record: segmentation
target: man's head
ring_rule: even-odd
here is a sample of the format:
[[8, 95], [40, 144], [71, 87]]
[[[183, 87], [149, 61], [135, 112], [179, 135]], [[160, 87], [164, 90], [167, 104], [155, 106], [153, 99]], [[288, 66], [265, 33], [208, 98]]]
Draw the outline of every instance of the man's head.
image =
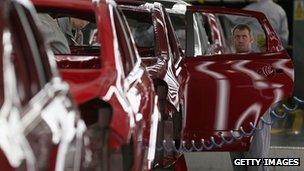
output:
[[237, 53], [248, 53], [251, 51], [251, 47], [254, 40], [252, 35], [251, 30], [249, 26], [245, 24], [239, 24], [234, 27], [232, 31], [233, 37], [233, 41], [236, 52]]
[[73, 28], [77, 29], [81, 29], [88, 24], [88, 21], [77, 18], [75, 18], [71, 17], [70, 20]]

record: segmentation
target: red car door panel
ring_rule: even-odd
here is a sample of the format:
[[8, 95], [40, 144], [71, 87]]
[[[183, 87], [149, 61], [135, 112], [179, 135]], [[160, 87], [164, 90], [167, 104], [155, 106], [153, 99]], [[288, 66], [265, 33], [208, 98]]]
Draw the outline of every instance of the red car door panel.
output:
[[[276, 101], [290, 96], [292, 87], [292, 75], [285, 74], [283, 70], [290, 70], [291, 62], [286, 58], [265, 60], [261, 59], [260, 61], [256, 59], [252, 60], [239, 60], [232, 57], [224, 60], [220, 57], [212, 56], [211, 58], [197, 59], [198, 58], [193, 59], [189, 58], [185, 60], [187, 69], [190, 74], [188, 84], [187, 82], [188, 96], [187, 104], [195, 103], [196, 108], [188, 108], [190, 114], [195, 113], [197, 107], [204, 109], [209, 116], [205, 118], [206, 124], [199, 123], [206, 126], [206, 129], [212, 129], [216, 128], [216, 130], [234, 129], [232, 125], [227, 125], [223, 123], [224, 121], [219, 122], [218, 126], [212, 127], [209, 126], [210, 118], [216, 114], [225, 118], [223, 113], [232, 108], [231, 116], [237, 117], [243, 111], [242, 106], [246, 107], [255, 102], [260, 101], [263, 105], [267, 104], [266, 109], [273, 103], [275, 97], [277, 97]], [[268, 71], [264, 69], [268, 67], [277, 68], [269, 71]], [[234, 99], [238, 101], [235, 107], [233, 107]], [[282, 91], [277, 93], [273, 92], [278, 89]], [[220, 108], [224, 111], [215, 111]], [[207, 95], [209, 98], [201, 98]], [[218, 101], [215, 106], [214, 101]], [[285, 65], [280, 65], [285, 62]], [[201, 104], [197, 103], [203, 101]], [[191, 125], [195, 128], [197, 126]]]
[[[167, 41], [162, 39], [167, 38], [165, 31], [166, 29], [166, 25], [163, 21], [163, 15], [161, 11], [159, 6], [154, 6], [154, 4], [152, 9], [148, 5], [140, 6], [142, 7], [127, 6], [121, 5], [120, 7], [123, 11], [126, 17], [129, 22], [130, 27], [133, 33], [139, 54], [142, 58], [142, 62], [146, 65], [146, 68], [152, 79], [158, 78], [163, 79], [166, 74], [166, 71], [168, 63], [168, 50]], [[151, 24], [153, 27], [153, 31], [146, 28], [146, 32], [141, 33], [142, 31], [138, 31], [137, 27], [146, 27]], [[151, 41], [153, 35], [153, 41], [151, 44], [147, 43], [143, 43], [143, 40], [147, 41]], [[142, 34], [146, 34], [146, 36], [142, 35], [140, 38], [138, 34]], [[133, 23], [136, 21], [137, 25]]]
[[[293, 87], [293, 66], [290, 58], [285, 50], [281, 50], [281, 45], [265, 17], [259, 13], [249, 13], [239, 10], [226, 11], [227, 9], [192, 7], [188, 7], [187, 28], [187, 36], [191, 35], [192, 34], [189, 20], [192, 20], [192, 12], [201, 12], [240, 15], [247, 15], [257, 18], [265, 29], [268, 48], [266, 52], [243, 54], [227, 54], [203, 56], [198, 55], [194, 56], [194, 48], [188, 48], [195, 44], [187, 37], [187, 49], [186, 52], [187, 56], [183, 61], [184, 65], [183, 69], [186, 70], [188, 76], [185, 85], [185, 108], [183, 136], [184, 140], [197, 140], [204, 139], [208, 141], [212, 135], [217, 139], [221, 131], [226, 136], [231, 138], [230, 130], [239, 130], [242, 126], [246, 132], [251, 132], [250, 121], [256, 126], [260, 119], [268, 110], [274, 104], [291, 96]], [[221, 149], [213, 149], [216, 150], [248, 150], [250, 139], [246, 138], [237, 144], [226, 146]]]

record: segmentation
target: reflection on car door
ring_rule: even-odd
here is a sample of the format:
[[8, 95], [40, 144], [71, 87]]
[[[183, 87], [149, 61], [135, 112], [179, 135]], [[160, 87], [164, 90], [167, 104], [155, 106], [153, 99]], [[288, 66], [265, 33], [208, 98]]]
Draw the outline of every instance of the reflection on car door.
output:
[[[222, 8], [204, 8], [203, 7], [188, 7], [186, 16], [187, 22], [187, 42], [186, 57], [184, 60], [184, 68], [188, 73], [185, 95], [185, 103], [186, 107], [183, 134], [184, 139], [188, 140], [192, 139], [199, 140], [202, 138], [210, 140], [210, 136], [216, 136], [221, 132], [228, 136], [229, 130], [239, 130], [241, 126], [248, 131], [250, 130], [250, 122], [257, 124], [260, 117], [264, 115], [273, 104], [289, 97], [292, 93], [293, 79], [293, 68], [291, 60], [286, 51], [282, 47], [268, 21], [262, 13], [248, 12], [237, 10], [226, 10]], [[243, 16], [247, 16], [255, 18], [260, 22], [266, 34], [267, 46], [267, 50], [264, 52], [244, 54], [234, 54], [230, 53], [218, 54], [197, 54], [196, 49], [196, 44], [194, 36], [196, 29], [195, 24], [200, 23], [193, 21], [193, 16], [199, 13], [224, 14]], [[249, 139], [246, 139], [244, 143], [229, 149], [229, 151], [238, 150], [243, 150], [249, 148]]]
[[[5, 65], [4, 80], [6, 80], [5, 89], [8, 90], [5, 96], [5, 100], [8, 105], [4, 105], [5, 110], [1, 110], [1, 115], [6, 115], [2, 121], [6, 127], [5, 137], [1, 138], [1, 147], [12, 167], [21, 169], [38, 170], [52, 169], [63, 170], [75, 162], [80, 163], [80, 160], [66, 161], [67, 154], [75, 156], [75, 152], [81, 153], [81, 146], [74, 146], [72, 151], [70, 147], [72, 139], [76, 136], [76, 132], [80, 137], [76, 137], [75, 143], [81, 141], [81, 132], [76, 128], [79, 126], [75, 110], [72, 101], [68, 97], [68, 87], [57, 75], [54, 62], [51, 65], [48, 57], [53, 53], [48, 53], [42, 42], [38, 42], [38, 40], [42, 41], [41, 37], [37, 31], [38, 30], [33, 17], [33, 11], [28, 7], [13, 1], [5, 4], [5, 9], [9, 9], [5, 19], [9, 26], [5, 38], [9, 48], [4, 60]], [[58, 150], [51, 145], [58, 144]], [[82, 125], [82, 132], [86, 127]]]
[[[121, 17], [123, 12], [115, 10], [114, 16], [116, 29], [118, 37], [118, 45], [121, 55], [122, 64], [124, 72], [125, 78], [123, 83], [125, 94], [127, 98], [134, 113], [135, 128], [133, 136], [134, 146], [134, 157], [139, 158], [145, 161], [138, 160], [133, 162], [133, 167], [139, 170], [146, 170], [142, 167], [152, 167], [150, 166], [143, 166], [141, 162], [151, 164], [154, 158], [157, 127], [158, 120], [157, 107], [154, 103], [155, 103], [155, 94], [152, 81], [149, 77], [147, 72], [142, 64], [140, 59], [137, 55], [134, 43], [131, 38], [131, 34], [126, 22], [125, 18]], [[141, 149], [143, 145], [145, 148]], [[144, 156], [147, 155], [147, 158]]]

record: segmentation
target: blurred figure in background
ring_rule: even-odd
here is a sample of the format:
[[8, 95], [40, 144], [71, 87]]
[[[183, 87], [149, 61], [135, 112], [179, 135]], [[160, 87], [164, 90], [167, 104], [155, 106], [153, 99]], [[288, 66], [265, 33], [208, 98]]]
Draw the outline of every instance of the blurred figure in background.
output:
[[289, 34], [287, 18], [286, 14], [283, 8], [277, 4], [272, 1], [274, 0], [256, 0], [258, 1], [249, 5], [244, 8], [246, 10], [250, 10], [254, 11], [263, 12], [266, 16], [270, 22], [275, 31], [280, 39], [284, 47], [286, 47], [288, 44], [288, 40]]
[[76, 46], [83, 45], [83, 34], [81, 30], [82, 29], [89, 23], [88, 21], [77, 18], [71, 17], [63, 17], [57, 19], [58, 24], [63, 33], [64, 33], [69, 45]]
[[70, 49], [67, 40], [58, 25], [56, 21], [48, 14], [44, 14], [40, 13], [38, 16], [40, 21], [38, 24], [40, 30], [45, 38], [47, 43], [50, 44], [51, 48], [51, 49], [54, 53], [55, 54], [70, 54]]

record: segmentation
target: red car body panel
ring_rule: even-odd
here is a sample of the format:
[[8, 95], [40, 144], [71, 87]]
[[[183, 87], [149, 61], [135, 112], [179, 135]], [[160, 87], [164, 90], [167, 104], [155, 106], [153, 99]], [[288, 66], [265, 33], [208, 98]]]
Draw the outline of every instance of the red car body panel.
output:
[[63, 7], [67, 9], [74, 9], [75, 11], [92, 12], [90, 11], [94, 10], [94, 6], [90, 3], [92, 2], [88, 0], [80, 0], [76, 1], [72, 0], [63, 0], [65, 1], [57, 0], [53, 0], [51, 4], [51, 1], [45, 1], [43, 0], [42, 1], [38, 0], [32, 0], [35, 6], [38, 6], [42, 8], [48, 9], [53, 8], [55, 9], [59, 7]]
[[211, 36], [211, 41], [213, 44], [215, 51], [214, 53], [218, 54], [222, 54], [224, 51], [225, 46], [226, 48], [226, 43], [224, 39], [223, 39], [224, 37], [223, 32], [220, 25], [217, 17], [214, 14], [208, 13], [203, 14], [207, 17], [207, 20], [210, 28]]
[[[207, 143], [211, 136], [215, 137], [215, 141], [219, 140], [219, 133], [222, 132], [227, 139], [231, 138], [230, 130], [238, 130], [241, 125], [245, 131], [251, 131], [249, 123], [253, 122], [255, 126], [273, 103], [284, 100], [291, 96], [293, 85], [293, 65], [290, 58], [285, 50], [282, 50], [282, 46], [269, 23], [263, 14], [259, 13], [222, 8], [204, 7], [199, 7], [189, 6], [187, 11], [199, 11], [206, 15], [211, 34], [211, 42], [215, 43], [218, 49], [211, 56], [195, 57], [185, 57], [179, 52], [180, 47], [176, 37], [169, 34], [172, 28], [169, 22], [165, 21], [164, 17], [160, 18], [166, 27], [167, 36], [159, 36], [156, 44], [166, 42], [167, 46], [171, 43], [177, 46], [171, 49], [178, 59], [173, 62], [173, 59], [169, 60], [167, 72], [174, 79], [170, 81], [165, 80], [171, 88], [178, 90], [180, 102], [184, 108], [182, 139], [189, 143], [193, 140], [199, 141], [204, 138]], [[268, 48], [267, 52], [258, 54], [239, 55], [227, 54], [221, 55], [224, 51], [226, 47], [225, 40], [221, 26], [215, 13], [257, 17], [262, 24], [266, 32]], [[221, 148], [215, 148], [214, 151], [244, 151], [248, 150], [250, 143], [250, 137], [229, 145], [225, 145]], [[118, 1], [122, 4], [125, 4], [138, 6], [141, 2]], [[150, 10], [150, 13], [157, 13], [163, 9], [159, 6], [157, 11]], [[134, 10], [141, 11], [139, 7], [129, 7], [129, 10]], [[171, 98], [170, 93], [175, 92], [169, 90], [169, 99]], [[170, 83], [176, 83], [175, 86], [170, 86]], [[166, 50], [168, 54], [168, 48], [163, 50]], [[182, 68], [180, 72], [178, 68]]]
[[[1, 169], [8, 170], [56, 170], [63, 170], [70, 164], [69, 169], [78, 170], [75, 168], [81, 164], [81, 156], [82, 146], [75, 145], [83, 142], [83, 134], [86, 128], [84, 123], [79, 117], [79, 113], [69, 93], [69, 89], [67, 85], [59, 76], [53, 54], [50, 49], [46, 46], [45, 41], [38, 29], [37, 22], [38, 17], [32, 5], [29, 1], [19, 1], [3, 0], [0, 5], [1, 9], [0, 18], [0, 40], [1, 74], [1, 92], [4, 103], [1, 107], [1, 127], [2, 133], [0, 155], [0, 162]], [[80, 159], [70, 160], [71, 153], [64, 149], [73, 147], [73, 156]], [[11, 99], [15, 99], [12, 104]]]
[[[183, 135], [183, 139], [187, 141], [204, 139], [208, 142], [212, 136], [219, 140], [219, 133], [223, 132], [225, 137], [230, 137], [229, 130], [240, 130], [241, 125], [247, 133], [251, 130], [250, 121], [255, 125], [260, 121], [260, 117], [264, 115], [272, 105], [282, 100], [285, 100], [292, 95], [293, 85], [293, 65], [291, 60], [286, 51], [282, 49], [282, 45], [264, 15], [260, 13], [222, 8], [203, 7], [197, 7], [189, 6], [187, 10], [195, 12], [229, 14], [256, 17], [260, 22], [264, 28], [267, 38], [268, 47], [266, 52], [262, 53], [238, 54], [229, 54], [191, 57], [189, 52], [183, 62], [186, 70], [188, 74], [185, 86], [185, 111]], [[245, 138], [240, 142], [230, 145], [226, 145], [222, 147], [213, 150], [234, 151], [244, 151], [248, 150], [250, 143], [250, 138]]]
[[[142, 13], [147, 13], [151, 14], [154, 28], [155, 42], [155, 56], [149, 57], [141, 56], [142, 61], [146, 66], [146, 68], [150, 75], [152, 79], [157, 79], [164, 80], [168, 86], [168, 99], [172, 106], [174, 106], [176, 110], [179, 110], [182, 97], [180, 96], [184, 93], [180, 93], [179, 84], [178, 78], [180, 73], [179, 72], [180, 68], [179, 63], [181, 59], [182, 55], [179, 50], [180, 47], [173, 32], [174, 32], [171, 23], [168, 23], [166, 17], [168, 17], [163, 7], [158, 3], [151, 4], [137, 1], [132, 2], [128, 1], [123, 1], [119, 0], [118, 3], [121, 4], [134, 5], [136, 6], [129, 6], [121, 5], [120, 7], [125, 11], [137, 13], [139, 16], [141, 12]], [[170, 46], [170, 39], [175, 47], [177, 48], [173, 49]], [[141, 4], [144, 6], [137, 7]], [[173, 35], [168, 32], [172, 31]]]
[[[102, 84], [101, 80], [102, 76], [103, 69], [90, 69], [88, 65], [84, 67], [88, 69], [63, 69], [59, 68], [61, 76], [70, 84], [71, 90], [72, 95], [78, 104], [81, 104], [95, 98], [99, 98], [101, 94], [105, 94], [108, 89], [104, 89], [102, 93], [102, 85], [108, 88], [113, 84], [115, 84], [115, 77], [108, 77], [112, 79], [106, 84]], [[74, 11], [78, 11], [78, 10], [87, 12], [92, 13], [94, 12], [94, 7], [90, 1], [44, 1], [38, 0], [33, 2], [36, 8], [55, 9], [62, 9], [67, 10], [71, 9]], [[105, 50], [100, 51], [104, 54], [100, 55], [105, 58], [109, 57], [111, 62], [114, 57], [113, 46], [110, 50], [112, 44], [113, 34], [111, 28], [111, 24], [104, 28], [109, 32], [109, 44], [104, 45]], [[63, 60], [68, 61], [67, 63], [71, 63], [68, 56], [58, 56], [57, 59], [58, 66], [60, 67], [64, 66], [62, 65]], [[121, 134], [122, 138], [126, 143], [130, 134], [128, 131]], [[109, 16], [106, 11], [104, 19], [109, 23], [111, 23], [109, 20]], [[123, 116], [127, 115], [125, 112], [121, 112], [121, 109], [115, 109]], [[127, 128], [124, 130], [130, 130], [129, 124], [121, 124]], [[83, 61], [80, 60], [74, 63], [79, 63]], [[76, 66], [70, 66], [70, 68], [74, 68]], [[106, 9], [107, 7], [104, 3], [103, 7], [104, 5]], [[104, 36], [102, 33], [100, 37]], [[104, 61], [109, 61], [105, 59]], [[113, 64], [109, 66], [113, 66]]]
[[[124, 11], [133, 12], [138, 14], [139, 15], [142, 13], [151, 14], [151, 21], [153, 24], [154, 33], [158, 34], [154, 34], [155, 44], [155, 52], [152, 56], [150, 55], [148, 56], [144, 54], [142, 54], [141, 58], [143, 62], [146, 66], [147, 70], [149, 73], [151, 78], [154, 79], [158, 78], [162, 80], [165, 76], [169, 59], [167, 51], [168, 51], [168, 47], [166, 43], [166, 41], [161, 41], [165, 36], [166, 38], [166, 34], [164, 31], [166, 26], [165, 25], [162, 21], [163, 21], [163, 17], [161, 14], [161, 10], [160, 12], [157, 8], [141, 7], [141, 8], [134, 6], [125, 6], [121, 5], [120, 8]], [[138, 49], [140, 52], [142, 48], [138, 47]], [[144, 47], [143, 50], [145, 50]]]
[[[220, 132], [228, 132], [231, 130], [239, 130], [241, 125], [247, 132], [251, 131], [249, 122], [253, 122], [256, 125], [260, 117], [266, 113], [271, 105], [281, 100], [286, 99], [291, 96], [293, 83], [291, 77], [282, 73], [279, 69], [274, 69], [277, 64], [281, 64], [280, 69], [288, 72], [292, 72], [290, 60], [284, 52], [279, 54], [272, 54], [276, 59], [271, 59], [267, 60], [259, 55], [253, 55], [247, 59], [238, 60], [239, 56], [223, 59], [222, 56], [213, 56], [209, 58], [204, 58], [204, 60], [197, 59], [186, 59], [186, 67], [190, 74], [189, 79], [186, 85], [187, 93], [187, 98], [185, 104], [187, 104], [185, 125], [184, 132], [184, 139], [188, 140], [195, 139], [193, 140], [208, 139], [212, 136], [218, 136]], [[248, 139], [246, 139], [246, 148], [236, 145], [228, 150], [238, 150], [243, 149], [247, 150], [250, 144]], [[273, 57], [267, 54], [266, 57]], [[267, 67], [270, 71], [266, 71]]]
[[[151, 135], [156, 133], [155, 122], [157, 126], [158, 111], [153, 85], [141, 63], [141, 61], [136, 55], [137, 61], [129, 74], [124, 74], [118, 48], [117, 46], [119, 37], [117, 31], [114, 27], [113, 10], [116, 7], [110, 4], [114, 2], [101, 1], [94, 3], [90, 1], [74, 0], [32, 0], [37, 9], [45, 12], [53, 10], [64, 11], [69, 11], [75, 13], [79, 11], [83, 14], [94, 14], [99, 32], [99, 39], [101, 51], [101, 55], [57, 55], [56, 59], [63, 79], [68, 82], [71, 88], [72, 96], [77, 100], [78, 106], [96, 98], [101, 99], [109, 103], [113, 109], [113, 115], [111, 125], [112, 130], [110, 135], [111, 147], [117, 150], [122, 145], [130, 142], [132, 136], [134, 147], [134, 154], [144, 160], [134, 160], [133, 167], [139, 169], [147, 166], [143, 166], [142, 162], [152, 161], [151, 151], [155, 150], [155, 139]], [[90, 119], [90, 112], [86, 111], [83, 117]], [[145, 156], [149, 153], [148, 160]], [[124, 55], [121, 51], [120, 55]]]
[[[74, 69], [73, 65], [68, 69], [64, 68], [64, 69], [58, 68], [62, 77], [71, 87], [71, 93], [77, 103], [82, 104], [96, 98], [101, 98], [106, 95], [107, 92], [111, 86], [116, 86], [116, 80], [121, 78], [117, 78], [115, 64], [115, 57], [113, 43], [113, 34], [109, 12], [108, 5], [104, 2], [101, 1], [100, 7], [96, 9], [101, 17], [95, 17], [98, 23], [98, 29], [101, 29], [100, 40], [102, 46], [103, 44], [100, 56], [103, 60], [99, 60], [101, 66], [105, 66], [98, 69], [91, 69], [89, 65], [84, 68], [88, 69]], [[115, 110], [113, 113], [113, 121], [111, 125], [120, 138], [116, 138], [122, 142], [115, 143], [115, 148], [119, 148], [119, 144], [127, 143], [129, 141], [131, 134], [131, 130], [130, 119], [134, 119], [133, 116], [127, 113], [131, 111], [125, 111], [117, 101], [114, 99], [109, 101]], [[70, 10], [74, 12], [80, 11], [92, 14], [95, 10], [95, 8], [91, 1], [70, 1], [34, 0], [33, 2], [36, 8], [53, 10], [52, 9]], [[120, 125], [114, 124], [114, 123], [117, 118], [122, 118], [118, 121], [122, 121]], [[64, 56], [60, 55], [61, 60], [58, 61], [61, 67], [62, 57]], [[82, 63], [81, 59], [74, 63]], [[68, 60], [69, 56], [65, 56], [65, 60]], [[114, 73], [109, 75], [108, 73]], [[113, 98], [117, 98], [115, 95]]]
[[10, 164], [5, 155], [2, 151], [1, 149], [0, 154], [1, 168], [2, 169], [9, 171], [14, 171], [15, 170]]

